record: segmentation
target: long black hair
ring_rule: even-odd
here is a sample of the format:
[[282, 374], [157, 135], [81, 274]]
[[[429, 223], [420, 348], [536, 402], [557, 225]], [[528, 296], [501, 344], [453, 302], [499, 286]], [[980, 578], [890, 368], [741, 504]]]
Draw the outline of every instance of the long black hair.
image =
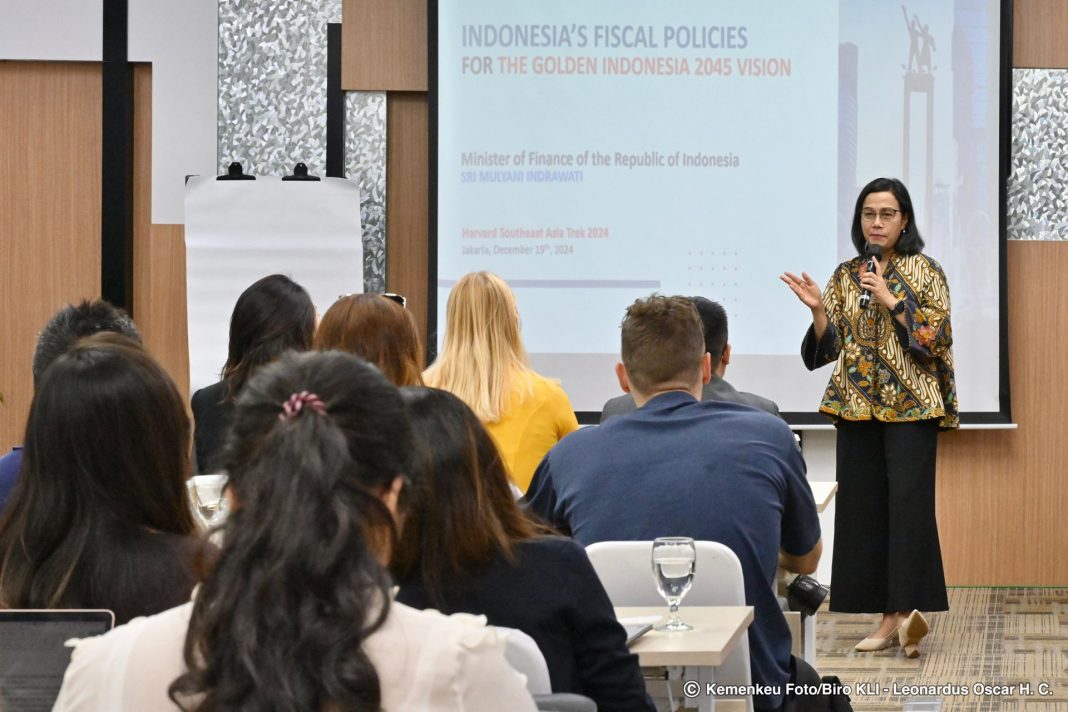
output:
[[224, 401], [232, 401], [255, 369], [273, 360], [287, 350], [305, 351], [310, 349], [315, 328], [315, 307], [309, 295], [303, 287], [284, 275], [276, 274], [262, 278], [247, 288], [237, 300], [231, 318], [227, 360], [221, 372], [225, 387]]
[[861, 224], [861, 215], [865, 199], [870, 194], [880, 192], [890, 192], [895, 196], [903, 217], [907, 218], [906, 228], [901, 234], [893, 249], [896, 254], [911, 255], [921, 253], [925, 245], [918, 228], [911, 198], [907, 189], [900, 180], [892, 178], [877, 178], [868, 183], [861, 191], [856, 201], [851, 230], [852, 242], [859, 256], [865, 254], [866, 243]]
[[413, 437], [399, 392], [377, 369], [353, 355], [336, 352], [288, 353], [251, 376], [236, 400], [233, 424], [224, 458], [236, 504], [224, 527], [224, 547], [215, 571], [199, 590], [191, 617], [184, 651], [188, 672], [171, 684], [170, 695], [177, 704], [202, 712], [239, 709], [292, 711], [321, 710], [328, 706], [346, 710], [378, 710], [381, 696], [378, 675], [361, 645], [382, 624], [388, 612], [390, 579], [384, 566], [396, 537], [392, 517], [381, 497], [406, 470]]
[[180, 602], [182, 594], [164, 591], [161, 598], [152, 595], [168, 582], [185, 578], [185, 567], [149, 554], [136, 558], [133, 552], [151, 550], [169, 534], [187, 536], [196, 530], [185, 484], [189, 469], [189, 422], [181, 396], [166, 373], [134, 340], [106, 331], [84, 339], [46, 369], [36, 389], [26, 427], [22, 468], [0, 523], [0, 605], [18, 608], [91, 607], [112, 608], [119, 620], [160, 611]]
[[422, 387], [406, 387], [401, 390], [415, 435], [412, 469], [418, 474], [399, 547], [390, 564], [400, 582], [419, 574], [432, 602], [443, 607], [442, 584], [445, 579], [461, 577], [490, 562], [497, 554], [514, 561], [513, 544], [537, 535], [553, 533], [550, 528], [527, 515], [516, 503], [504, 463], [492, 438], [473, 411], [458, 397], [444, 390]]

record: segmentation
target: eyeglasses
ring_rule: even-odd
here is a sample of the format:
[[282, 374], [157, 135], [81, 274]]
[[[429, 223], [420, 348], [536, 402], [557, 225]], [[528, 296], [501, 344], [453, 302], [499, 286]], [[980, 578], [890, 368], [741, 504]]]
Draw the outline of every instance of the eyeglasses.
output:
[[877, 215], [881, 222], [888, 222], [894, 219], [897, 213], [903, 213], [903, 211], [896, 209], [885, 208], [878, 211], [871, 209], [864, 209], [861, 213], [861, 217], [864, 222], [870, 223], [875, 221]]

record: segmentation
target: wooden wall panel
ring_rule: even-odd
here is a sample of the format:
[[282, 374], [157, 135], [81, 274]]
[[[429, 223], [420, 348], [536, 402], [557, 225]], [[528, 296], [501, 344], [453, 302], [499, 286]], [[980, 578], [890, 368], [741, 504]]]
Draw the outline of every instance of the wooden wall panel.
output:
[[1019, 428], [1015, 431], [964, 431], [941, 436], [939, 458], [938, 503], [943, 551], [949, 583], [960, 585], [1068, 585], [1068, 558], [1063, 553], [1068, 537], [1068, 520], [1065, 516], [1068, 490], [1064, 464], [1064, 432], [1068, 419], [1068, 380], [1061, 375], [1068, 372], [1068, 330], [1061, 328], [1068, 290], [1062, 282], [1068, 268], [1068, 244], [1060, 242], [1013, 241], [1008, 244], [1009, 334], [1013, 417]]
[[342, 90], [428, 91], [427, 59], [427, 0], [343, 0], [342, 27]]
[[387, 290], [405, 295], [422, 335], [427, 333], [429, 184], [428, 179], [428, 106], [426, 93], [391, 93], [387, 94], [387, 106], [386, 273]]
[[1032, 68], [1068, 68], [1068, 42], [1065, 42], [1065, 32], [1068, 27], [1068, 3], [1063, 0], [1014, 0], [1013, 19], [1013, 66]]
[[134, 176], [133, 315], [147, 347], [168, 372], [187, 401], [189, 394], [189, 369], [186, 306], [186, 288], [184, 233], [183, 225], [155, 225], [151, 223], [152, 157], [152, 65], [142, 64], [134, 68]]
[[0, 304], [4, 304], [0, 325], [0, 389], [7, 403], [0, 407], [0, 450], [21, 442], [32, 393], [31, 363], [37, 334], [49, 317], [64, 304], [100, 296], [101, 156], [102, 70], [98, 63], [0, 62], [0, 197]]

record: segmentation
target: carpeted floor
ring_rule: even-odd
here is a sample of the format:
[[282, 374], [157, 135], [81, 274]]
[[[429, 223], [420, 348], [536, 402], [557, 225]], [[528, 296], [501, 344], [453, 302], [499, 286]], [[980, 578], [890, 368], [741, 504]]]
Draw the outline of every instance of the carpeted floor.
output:
[[[922, 644], [920, 657], [909, 661], [897, 646], [877, 653], [856, 653], [852, 646], [876, 627], [879, 617], [821, 612], [817, 618], [817, 668], [822, 675], [838, 675], [847, 686], [865, 685], [865, 689], [854, 689], [851, 698], [857, 712], [915, 709], [948, 712], [1068, 712], [1068, 588], [950, 588], [950, 612], [927, 615], [932, 631]], [[953, 686], [953, 689], [935, 690], [933, 695], [905, 686]], [[976, 685], [1003, 689], [976, 689]]]

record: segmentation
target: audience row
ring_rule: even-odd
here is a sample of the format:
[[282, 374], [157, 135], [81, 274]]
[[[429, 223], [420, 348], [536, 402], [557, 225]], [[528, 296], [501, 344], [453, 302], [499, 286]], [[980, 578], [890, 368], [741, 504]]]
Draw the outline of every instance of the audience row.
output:
[[[624, 319], [620, 386], [629, 394], [619, 411], [639, 410], [557, 444], [578, 427], [561, 386], [530, 368], [512, 290], [494, 274], [474, 273], [459, 280], [450, 294], [442, 353], [424, 372], [418, 330], [402, 304], [386, 295], [343, 295], [316, 324], [315, 308], [304, 288], [282, 275], [267, 276], [244, 291], [232, 312], [229, 353], [219, 382], [194, 393], [195, 447], [191, 463], [188, 417], [172, 381], [140, 345], [130, 320], [102, 302], [66, 308], [45, 328], [35, 361], [35, 393], [22, 449], [0, 460], [21, 459], [11, 496], [0, 518], [0, 604], [7, 607], [112, 608], [121, 627], [77, 644], [56, 709], [533, 709], [523, 679], [504, 662], [502, 637], [485, 623], [527, 632], [545, 656], [553, 691], [582, 693], [606, 710], [654, 710], [609, 599], [582, 546], [595, 542], [683, 533], [728, 544], [742, 561], [747, 601], [758, 609], [749, 637], [754, 682], [782, 690], [788, 681], [819, 681], [816, 671], [790, 656], [790, 638], [772, 589], [776, 563], [798, 572], [813, 571], [821, 551], [819, 525], [797, 447], [773, 405], [734, 390], [720, 377], [731, 353], [711, 302], [655, 295], [632, 305]], [[194, 525], [185, 481], [193, 468], [228, 475], [229, 516], [209, 543]], [[817, 709], [773, 690], [754, 696], [757, 709]], [[707, 397], [710, 384], [731, 398]], [[530, 486], [529, 506], [515, 499]]]
[[[230, 353], [220, 382], [194, 396], [199, 467], [227, 472], [232, 508], [217, 549], [196, 533], [186, 491], [190, 423], [171, 379], [135, 340], [117, 333], [126, 317], [99, 302], [62, 310], [74, 347], [56, 359], [36, 387], [17, 482], [0, 522], [0, 602], [6, 607], [84, 607], [113, 609], [120, 627], [108, 635], [79, 642], [56, 709], [228, 709], [232, 707], [287, 709], [527, 709], [533, 705], [520, 677], [506, 666], [500, 636], [472, 613], [531, 634], [545, 654], [554, 691], [584, 693], [605, 709], [652, 710], [635, 657], [627, 652], [623, 630], [581, 547], [559, 536], [518, 508], [498, 446], [469, 407], [452, 394], [415, 385], [399, 391], [389, 380], [420, 383], [419, 341], [410, 314], [379, 294], [343, 297], [325, 314], [318, 328], [305, 290], [277, 274], [246, 289], [234, 310]], [[340, 349], [358, 352], [379, 364], [376, 370]], [[396, 601], [390, 601], [392, 581], [402, 584]], [[296, 353], [313, 346], [322, 353]]]

